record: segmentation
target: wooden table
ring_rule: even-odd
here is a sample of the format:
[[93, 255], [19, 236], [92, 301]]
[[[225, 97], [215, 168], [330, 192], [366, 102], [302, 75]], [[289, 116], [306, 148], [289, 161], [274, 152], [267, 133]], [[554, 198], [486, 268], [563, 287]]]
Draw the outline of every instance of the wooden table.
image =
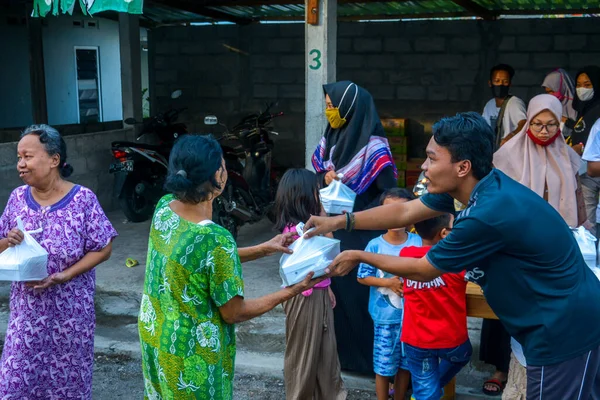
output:
[[471, 282], [468, 282], [466, 291], [467, 301], [467, 316], [472, 317], [482, 318], [489, 319], [498, 319], [494, 313], [489, 306], [482, 292], [482, 289], [477, 285]]
[[[490, 319], [498, 319], [489, 306], [479, 286], [470, 282], [467, 284], [466, 295], [467, 299], [466, 303], [467, 309], [467, 316], [472, 317]], [[455, 393], [456, 377], [444, 388], [444, 395], [441, 400], [455, 400], [456, 392]]]

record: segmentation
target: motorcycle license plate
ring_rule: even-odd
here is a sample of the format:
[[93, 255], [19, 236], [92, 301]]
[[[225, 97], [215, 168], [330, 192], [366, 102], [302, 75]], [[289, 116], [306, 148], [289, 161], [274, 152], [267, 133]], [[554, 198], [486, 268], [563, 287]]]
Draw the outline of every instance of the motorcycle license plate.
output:
[[129, 172], [133, 172], [134, 162], [133, 160], [127, 160], [129, 161], [120, 162], [111, 164], [110, 168], [109, 169], [109, 173], [121, 172], [122, 171]]

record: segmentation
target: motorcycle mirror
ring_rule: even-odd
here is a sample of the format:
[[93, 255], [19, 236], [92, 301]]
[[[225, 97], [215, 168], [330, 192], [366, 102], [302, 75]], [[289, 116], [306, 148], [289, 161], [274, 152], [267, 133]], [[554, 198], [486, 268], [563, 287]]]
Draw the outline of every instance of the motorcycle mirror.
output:
[[218, 119], [217, 117], [213, 115], [209, 115], [204, 118], [204, 124], [207, 125], [217, 125], [218, 123]]
[[136, 118], [128, 118], [124, 120], [125, 123], [129, 125], [133, 125], [137, 123], [138, 122], [134, 119]]
[[176, 99], [182, 96], [182, 90], [174, 90], [176, 91], [172, 92], [171, 97], [172, 99]]

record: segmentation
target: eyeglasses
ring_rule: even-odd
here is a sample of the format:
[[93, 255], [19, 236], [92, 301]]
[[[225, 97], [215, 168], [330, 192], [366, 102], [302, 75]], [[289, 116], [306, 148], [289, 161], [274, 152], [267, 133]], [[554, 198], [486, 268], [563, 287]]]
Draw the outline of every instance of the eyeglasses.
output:
[[559, 124], [555, 123], [550, 124], [532, 123], [531, 122], [530, 126], [533, 131], [537, 133], [542, 132], [542, 131], [545, 127], [546, 129], [549, 134], [553, 134], [556, 133], [559, 127]]

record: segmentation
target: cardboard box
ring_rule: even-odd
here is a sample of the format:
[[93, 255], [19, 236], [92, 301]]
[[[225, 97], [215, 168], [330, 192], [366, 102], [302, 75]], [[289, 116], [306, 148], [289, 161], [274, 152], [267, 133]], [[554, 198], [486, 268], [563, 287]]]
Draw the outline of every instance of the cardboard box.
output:
[[411, 188], [417, 183], [421, 170], [415, 171], [417, 170], [407, 170], [406, 173], [406, 186]]
[[397, 136], [405, 136], [406, 133], [405, 128], [405, 124], [406, 120], [402, 118], [391, 118], [387, 119], [382, 119], [381, 122], [386, 133], [388, 137]]
[[397, 137], [393, 136], [395, 137], [388, 137], [388, 140], [390, 147], [393, 146], [407, 146], [408, 142], [408, 138], [406, 137]]
[[407, 163], [405, 162], [395, 162], [396, 167], [398, 171], [406, 171], [407, 167]]
[[425, 160], [424, 158], [411, 158], [407, 160], [407, 170], [410, 171], [417, 171], [421, 172], [421, 167]]
[[405, 188], [406, 186], [406, 182], [405, 171], [399, 170], [398, 172], [397, 185], [398, 187]]
[[407, 162], [405, 157], [401, 155], [396, 157], [394, 157], [394, 162], [396, 166], [397, 170], [402, 171], [406, 171], [407, 169]]

